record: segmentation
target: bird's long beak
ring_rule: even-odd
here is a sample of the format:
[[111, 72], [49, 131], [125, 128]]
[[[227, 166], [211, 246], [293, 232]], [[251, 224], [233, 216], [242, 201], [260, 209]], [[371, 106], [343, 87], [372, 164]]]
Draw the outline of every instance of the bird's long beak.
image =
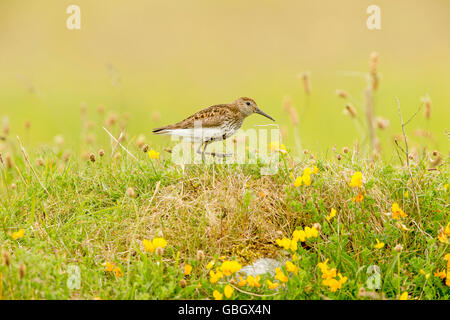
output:
[[258, 108], [257, 108], [255, 112], [256, 113], [264, 116], [272, 120], [273, 121], [275, 121], [273, 118]]

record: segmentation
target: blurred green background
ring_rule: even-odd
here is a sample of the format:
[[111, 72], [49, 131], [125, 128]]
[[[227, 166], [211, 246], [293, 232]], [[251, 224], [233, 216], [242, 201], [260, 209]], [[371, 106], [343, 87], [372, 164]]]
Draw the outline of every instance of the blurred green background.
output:
[[[390, 127], [378, 133], [387, 157], [395, 155], [391, 138], [401, 132], [394, 96], [399, 96], [405, 120], [414, 113], [421, 104], [421, 97], [428, 94], [432, 101], [432, 117], [427, 121], [421, 111], [406, 129], [413, 145], [424, 144], [448, 153], [449, 144], [445, 133], [450, 119], [450, 1], [446, 0], [369, 0], [276, 1], [272, 0], [245, 1], [167, 0], [124, 1], [120, 0], [34, 0], [1, 0], [0, 8], [0, 119], [11, 126], [11, 134], [25, 135], [25, 122], [30, 121], [31, 126], [26, 143], [35, 145], [52, 140], [55, 135], [61, 134], [69, 145], [78, 146], [81, 138], [80, 104], [85, 101], [89, 118], [95, 123], [94, 131], [103, 135], [100, 128], [111, 111], [128, 118], [127, 134], [132, 137], [143, 133], [152, 147], [168, 143], [167, 138], [151, 135], [152, 128], [180, 120], [204, 107], [214, 104], [230, 102], [241, 96], [253, 97], [261, 108], [274, 117], [279, 125], [287, 128], [286, 145], [294, 147], [289, 116], [283, 109], [283, 97], [290, 96], [300, 116], [300, 133], [303, 146], [314, 151], [325, 152], [333, 147], [349, 146], [360, 136], [349, 116], [342, 113], [346, 102], [336, 96], [335, 89], [344, 89], [362, 104], [356, 106], [362, 116], [363, 91], [367, 80], [356, 72], [368, 72], [371, 51], [379, 52], [380, 87], [376, 94], [376, 114], [390, 120]], [[81, 7], [81, 30], [67, 30], [66, 25], [66, 7], [75, 3]], [[366, 26], [367, 6], [377, 4], [381, 9], [381, 30], [369, 31]], [[297, 74], [310, 70], [312, 91], [307, 98]], [[245, 121], [244, 128], [267, 123], [265, 118], [255, 115]], [[421, 137], [414, 132], [419, 129], [431, 131], [432, 139]], [[105, 115], [97, 114], [98, 105], [106, 106]]]

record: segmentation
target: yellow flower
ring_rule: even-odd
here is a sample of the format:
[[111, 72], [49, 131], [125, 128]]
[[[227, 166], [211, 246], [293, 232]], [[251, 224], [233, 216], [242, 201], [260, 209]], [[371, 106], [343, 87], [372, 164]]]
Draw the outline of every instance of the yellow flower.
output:
[[299, 270], [299, 267], [298, 267], [291, 262], [292, 261], [287, 261], [286, 264], [286, 270], [295, 274], [297, 274]]
[[282, 282], [286, 282], [288, 281], [288, 277], [285, 275], [281, 269], [277, 267], [275, 271], [276, 274], [275, 279], [276, 279]]
[[15, 241], [16, 240], [23, 237], [24, 235], [24, 229], [21, 229], [17, 231], [12, 233], [12, 237]]
[[444, 271], [440, 271], [438, 268], [437, 270], [434, 274], [435, 277], [440, 277], [438, 278], [445, 279], [446, 277], [446, 272]]
[[392, 211], [393, 220], [394, 219], [399, 219], [400, 217], [402, 218], [407, 216], [407, 214], [403, 212], [403, 211], [399, 206], [397, 203], [393, 203], [391, 211]]
[[210, 283], [212, 284], [216, 283], [223, 277], [223, 273], [219, 271], [214, 272], [212, 269], [210, 272]]
[[331, 268], [333, 269], [327, 269], [322, 271], [322, 278], [327, 279], [333, 278], [336, 277], [337, 271], [336, 273], [336, 268]]
[[328, 260], [327, 258], [324, 262], [320, 262], [319, 261], [318, 266], [322, 273], [322, 278], [325, 280], [322, 280], [322, 284], [328, 287], [329, 287], [330, 291], [335, 292], [338, 290], [336, 289], [341, 289], [343, 284], [347, 281], [347, 277], [344, 276], [340, 273], [337, 274], [339, 278], [339, 280], [336, 279], [336, 270], [337, 269], [333, 268], [331, 270], [327, 264]]
[[327, 221], [329, 221], [334, 217], [336, 216], [336, 210], [333, 208], [332, 207], [330, 214], [326, 216]]
[[272, 290], [277, 288], [279, 285], [279, 283], [277, 282], [274, 283], [269, 280], [266, 280], [266, 283], [269, 289], [273, 289]]
[[120, 277], [124, 275], [123, 274], [120, 268], [119, 267], [115, 267], [114, 270], [113, 270], [116, 276], [116, 277]]
[[251, 276], [248, 276], [246, 280], [247, 280], [247, 284], [251, 287], [258, 287], [258, 288], [262, 285], [259, 282], [261, 277], [258, 275], [255, 277]]
[[360, 192], [356, 197], [352, 198], [352, 202], [356, 202], [355, 201], [358, 203], [362, 202], [364, 198], [363, 194]]
[[269, 149], [273, 152], [278, 151], [282, 153], [287, 153], [287, 152], [286, 148], [284, 144], [278, 144], [280, 143], [276, 141], [269, 143]]
[[110, 263], [111, 262], [107, 262], [103, 265], [105, 266], [105, 270], [106, 272], [110, 272], [113, 271], [114, 267], [114, 264]]
[[144, 238], [143, 243], [145, 250], [151, 253], [155, 250], [155, 249], [151, 241], [146, 239], [145, 240]]
[[207, 264], [206, 268], [209, 270], [214, 266], [215, 262], [213, 260], [211, 261]]
[[342, 274], [340, 273], [338, 273], [338, 276], [340, 280], [339, 280], [341, 284], [345, 283], [348, 279], [346, 276], [342, 276]]
[[379, 249], [383, 248], [385, 245], [385, 243], [384, 242], [380, 242], [377, 238], [376, 241], [377, 242], [374, 246], [374, 248]]
[[307, 176], [311, 175], [312, 171], [311, 168], [307, 167], [306, 167], [303, 172], [304, 177], [305, 175], [309, 175]]
[[304, 230], [295, 230], [293, 233], [293, 241], [296, 241], [296, 243], [299, 239], [301, 242], [305, 242], [306, 240], [306, 234]]
[[329, 278], [322, 280], [322, 284], [329, 287], [331, 292], [335, 292], [342, 287], [342, 285], [339, 281], [334, 278]]
[[319, 170], [319, 168], [318, 167], [314, 165], [313, 168], [312, 174], [313, 172], [313, 174], [317, 174]]
[[236, 261], [231, 261], [227, 260], [222, 263], [221, 270], [225, 276], [229, 276], [234, 273], [239, 271], [242, 267], [242, 265]]
[[450, 253], [448, 253], [444, 256], [444, 260], [449, 261], [450, 261]]
[[408, 300], [408, 292], [406, 291], [404, 292], [400, 295], [399, 300]]
[[243, 279], [243, 278], [241, 275], [239, 278], [240, 281], [238, 282], [238, 286], [242, 286], [241, 287], [246, 285], [247, 284], [247, 280]]
[[148, 153], [149, 158], [152, 159], [159, 159], [159, 154], [161, 153], [154, 151], [156, 150], [151, 149]]
[[404, 193], [404, 197], [407, 198], [408, 198], [409, 194], [408, 190]]
[[216, 290], [213, 291], [213, 296], [215, 300], [222, 300], [223, 296], [223, 294]]
[[328, 267], [327, 263], [329, 259], [327, 259], [323, 262], [319, 262], [317, 266], [318, 266], [322, 273], [323, 273], [327, 270], [328, 270], [329, 267]]
[[234, 291], [234, 290], [231, 286], [227, 284], [224, 289], [224, 294], [226, 298], [230, 298], [232, 295]]
[[311, 227], [305, 227], [305, 234], [308, 239], [314, 237], [318, 237], [318, 229], [317, 229], [313, 226], [314, 227], [309, 228]]
[[294, 182], [294, 187], [297, 188], [301, 186], [303, 181], [302, 177], [297, 177]]
[[276, 244], [281, 247], [282, 247], [286, 250], [288, 250], [290, 248], [290, 244], [291, 240], [287, 238], [283, 238], [281, 239], [276, 239]]
[[167, 241], [163, 238], [154, 238], [152, 242], [153, 245], [155, 249], [158, 248], [163, 248], [167, 246]]
[[444, 233], [448, 236], [450, 236], [450, 221], [445, 228], [444, 231]]
[[302, 180], [304, 184], [304, 185], [308, 186], [311, 185], [311, 179], [310, 175], [303, 174], [305, 175], [302, 176]]
[[360, 187], [362, 184], [362, 173], [360, 172], [355, 172], [352, 177], [351, 179], [350, 186], [353, 187]]
[[144, 246], [145, 250], [151, 253], [157, 249], [158, 248], [163, 248], [167, 246], [167, 242], [165, 239], [161, 238], [154, 238], [152, 241], [145, 239], [142, 241]]
[[192, 270], [192, 266], [188, 264], [187, 263], [184, 267], [184, 274], [186, 275], [190, 275], [190, 274]]
[[438, 236], [439, 241], [443, 243], [448, 243], [448, 239], [447, 235], [443, 232], [441, 232]]

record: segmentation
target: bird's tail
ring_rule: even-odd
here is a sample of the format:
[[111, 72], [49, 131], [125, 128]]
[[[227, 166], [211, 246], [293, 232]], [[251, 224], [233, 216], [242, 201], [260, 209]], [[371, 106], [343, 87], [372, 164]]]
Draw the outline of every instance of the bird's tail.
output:
[[165, 130], [169, 129], [170, 126], [163, 126], [165, 127], [161, 127], [153, 129], [152, 132], [156, 134], [167, 134], [167, 131]]

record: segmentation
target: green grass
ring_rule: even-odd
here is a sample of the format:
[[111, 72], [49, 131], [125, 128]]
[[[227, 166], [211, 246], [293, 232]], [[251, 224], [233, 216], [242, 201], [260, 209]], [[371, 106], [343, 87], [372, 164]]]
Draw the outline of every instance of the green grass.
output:
[[[234, 285], [233, 299], [364, 299], [359, 294], [361, 289], [395, 299], [406, 290], [410, 299], [450, 299], [450, 291], [444, 280], [434, 276], [437, 269], [446, 270], [445, 254], [449, 253], [448, 244], [438, 240], [438, 236], [450, 221], [448, 214], [448, 162], [443, 162], [434, 170], [428, 170], [430, 155], [413, 161], [411, 169], [415, 183], [411, 185], [409, 172], [406, 168], [379, 161], [373, 163], [359, 159], [350, 153], [344, 154], [341, 161], [320, 159], [293, 160], [288, 153], [277, 174], [272, 176], [260, 176], [260, 165], [193, 165], [182, 168], [171, 163], [169, 154], [162, 151], [160, 160], [151, 160], [137, 147], [129, 146], [140, 161], [133, 160], [122, 151], [115, 159], [107, 148], [104, 157], [97, 156], [94, 163], [76, 154], [65, 159], [62, 148], [51, 144], [28, 152], [37, 177], [25, 162], [15, 140], [8, 141], [13, 166], [8, 169], [4, 152], [0, 186], [0, 241], [3, 260], [0, 266], [0, 299], [213, 299], [213, 290], [222, 292], [231, 277], [212, 284], [206, 266], [213, 259], [219, 267], [221, 255], [245, 265], [261, 257], [292, 261], [300, 269], [296, 275], [283, 269], [289, 280], [274, 290], [267, 288], [266, 279], [278, 282], [268, 275], [262, 276], [260, 288]], [[276, 238], [290, 237], [295, 229], [310, 226], [320, 223], [320, 235], [298, 244], [297, 259], [293, 259], [293, 253], [276, 245]], [[323, 285], [317, 263], [325, 261], [349, 279], [335, 293]], [[162, 254], [151, 253], [144, 250], [141, 240], [164, 237], [168, 243]], [[292, 177], [300, 176], [306, 166], [319, 168], [319, 172], [311, 175], [312, 185], [295, 188]], [[377, 290], [368, 286], [368, 267], [374, 265], [379, 267], [381, 287]], [[74, 277], [71, 266], [78, 266], [81, 276], [79, 289], [69, 289], [67, 282]], [[361, 188], [349, 187], [350, 176], [357, 171], [363, 172], [364, 182]], [[398, 203], [408, 217], [396, 221], [389, 214], [393, 203]], [[105, 271], [105, 261], [121, 268], [122, 277]], [[194, 267], [190, 276], [183, 275], [183, 267], [187, 263]], [[24, 236], [14, 241], [12, 234], [23, 227]], [[325, 218], [333, 207], [337, 210], [337, 215], [328, 222]], [[351, 200], [361, 191], [365, 198], [359, 203]], [[386, 245], [380, 249], [373, 248], [377, 239]], [[34, 164], [37, 157], [42, 157], [43, 165]], [[198, 250], [204, 251], [205, 258], [198, 259]], [[134, 189], [134, 195], [126, 194], [129, 187]], [[184, 288], [179, 284], [183, 278], [186, 282]], [[402, 250], [395, 251], [396, 245], [402, 245]], [[403, 230], [400, 221], [409, 231]]]

